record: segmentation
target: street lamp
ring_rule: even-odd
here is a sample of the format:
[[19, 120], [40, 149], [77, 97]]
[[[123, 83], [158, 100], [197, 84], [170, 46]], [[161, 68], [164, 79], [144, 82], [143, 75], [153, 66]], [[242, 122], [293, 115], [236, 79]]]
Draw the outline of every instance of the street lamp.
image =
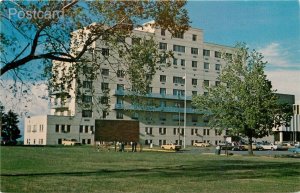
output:
[[186, 87], [187, 86], [186, 81], [187, 83], [186, 72], [183, 78], [185, 80], [184, 85], [184, 141], [183, 139], [184, 143], [184, 150], [186, 147], [186, 137], [185, 132], [186, 134], [185, 130], [186, 132], [186, 97], [187, 99], [186, 90], [187, 90]]

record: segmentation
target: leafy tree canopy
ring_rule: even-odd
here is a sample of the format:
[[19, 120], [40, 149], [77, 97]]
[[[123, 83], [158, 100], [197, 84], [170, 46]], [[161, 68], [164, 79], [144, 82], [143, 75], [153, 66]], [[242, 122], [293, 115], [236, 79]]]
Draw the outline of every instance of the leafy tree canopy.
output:
[[[250, 144], [252, 143], [252, 138], [260, 138], [265, 136], [273, 130], [271, 129], [289, 123], [292, 113], [291, 105], [279, 103], [271, 84], [264, 73], [264, 68], [267, 62], [263, 62], [263, 56], [259, 53], [255, 51], [250, 52], [244, 44], [237, 45], [235, 53], [232, 55], [225, 55], [224, 58], [226, 59], [227, 63], [219, 77], [220, 83], [218, 86], [211, 87], [207, 87], [208, 95], [199, 95], [193, 98], [193, 104], [198, 108], [208, 110], [210, 119], [209, 123], [211, 127], [222, 129], [229, 129], [232, 135], [238, 135], [244, 137], [248, 137]], [[252, 154], [252, 146], [249, 145], [249, 153]]]
[[1, 139], [3, 143], [11, 145], [15, 145], [17, 142], [16, 140], [21, 137], [19, 128], [18, 128], [17, 124], [19, 123], [18, 116], [17, 114], [10, 110], [7, 114], [2, 112], [1, 113], [2, 117], [1, 126], [1, 135], [2, 139]]

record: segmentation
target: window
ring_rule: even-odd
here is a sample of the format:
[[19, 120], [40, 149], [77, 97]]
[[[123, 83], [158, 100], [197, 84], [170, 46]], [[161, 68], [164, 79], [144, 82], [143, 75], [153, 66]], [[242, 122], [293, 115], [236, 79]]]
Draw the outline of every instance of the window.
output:
[[209, 80], [204, 80], [203, 85], [206, 87], [210, 86], [209, 85]]
[[87, 139], [87, 144], [91, 144], [91, 139]]
[[219, 86], [220, 85], [220, 81], [216, 81], [215, 84], [215, 86]]
[[185, 66], [185, 60], [183, 59], [181, 59], [181, 66]]
[[146, 88], [146, 92], [149, 94], [153, 93], [152, 92], [152, 87], [147, 86], [149, 87]]
[[123, 119], [123, 113], [121, 111], [117, 111], [116, 118], [119, 119]]
[[161, 135], [165, 135], [166, 133], [166, 128], [159, 128], [159, 132]]
[[69, 134], [71, 126], [72, 125], [67, 125], [67, 128], [66, 132], [68, 132]]
[[159, 49], [166, 50], [167, 50], [167, 43], [160, 42], [159, 45]]
[[177, 58], [174, 58], [173, 61], [173, 65], [177, 65], [177, 60], [178, 62]]
[[107, 111], [103, 110], [105, 111], [102, 111], [102, 118], [106, 118], [108, 114]]
[[61, 132], [65, 132], [65, 125], [61, 125]]
[[160, 107], [166, 107], [166, 101], [162, 100], [160, 102]]
[[161, 29], [161, 36], [165, 36], [165, 29]]
[[82, 144], [86, 144], [85, 141], [85, 139], [82, 139]]
[[100, 100], [101, 104], [108, 104], [109, 100], [110, 99], [106, 96], [102, 96]]
[[108, 90], [109, 88], [109, 84], [107, 83], [103, 83], [102, 81], [101, 85], [101, 89], [104, 90]]
[[103, 56], [109, 56], [109, 49], [107, 48], [102, 48], [102, 52], [101, 50]]
[[185, 79], [181, 78], [183, 77], [178, 77], [174, 76], [173, 79], [173, 83], [182, 84], [186, 83], [185, 82]]
[[210, 50], [205, 50], [204, 48], [203, 52], [203, 56], [210, 56]]
[[83, 88], [91, 89], [92, 87], [92, 81], [83, 81]]
[[221, 58], [221, 52], [217, 51], [215, 51], [215, 57], [217, 58]]
[[109, 75], [109, 69], [101, 69], [101, 74], [107, 76]]
[[82, 110], [82, 117], [92, 117], [92, 111], [90, 110]]
[[220, 71], [221, 69], [221, 64], [215, 64], [215, 70]]
[[136, 44], [140, 44], [141, 38], [132, 38], [132, 45]]
[[191, 48], [191, 54], [194, 54], [198, 55], [198, 48]]
[[193, 68], [197, 68], [197, 61], [192, 61], [192, 66]]
[[207, 129], [207, 135], [210, 135], [210, 131], [211, 130]]
[[56, 125], [55, 130], [58, 134], [59, 131], [59, 125]]
[[173, 95], [176, 96], [184, 96], [185, 91], [184, 90], [174, 89], [173, 90]]
[[79, 130], [80, 133], [83, 133], [83, 125], [80, 125]]
[[203, 129], [203, 135], [206, 135], [206, 129]]
[[124, 78], [125, 77], [125, 73], [124, 70], [117, 70], [117, 77], [120, 78]]
[[161, 64], [165, 64], [167, 62], [166, 57], [162, 56], [160, 58], [160, 62]]
[[195, 96], [197, 95], [197, 91], [192, 91], [192, 95]]
[[123, 91], [124, 89], [124, 85], [122, 84], [117, 84], [117, 90], [119, 91]]
[[160, 75], [160, 82], [166, 82], [166, 75]]
[[184, 37], [184, 33], [182, 32], [176, 32], [174, 35], [175, 38], [178, 38], [183, 39]]
[[173, 51], [185, 53], [185, 46], [177, 45], [173, 45]]
[[138, 120], [138, 113], [137, 112], [133, 112], [131, 116], [132, 119], [137, 120]]
[[204, 69], [207, 70], [208, 70], [210, 65], [208, 65], [210, 64], [205, 62], [204, 65]]
[[197, 79], [192, 79], [192, 85], [197, 85]]
[[83, 94], [82, 102], [85, 103], [92, 103], [92, 96], [84, 95]]
[[226, 58], [226, 59], [231, 60], [232, 60], [233, 55], [229, 53], [227, 53], [225, 54]]
[[88, 130], [89, 126], [85, 126], [85, 133], [88, 133], [89, 128]]
[[173, 128], [173, 135], [177, 135], [177, 128]]
[[160, 88], [160, 94], [162, 95], [166, 95], [166, 88]]
[[118, 95], [117, 100], [117, 104], [118, 104], [122, 105], [123, 103], [123, 97], [119, 97]]
[[197, 35], [193, 34], [192, 36], [192, 40], [195, 41], [197, 41]]
[[145, 127], [145, 133], [148, 134], [152, 134], [152, 127]]

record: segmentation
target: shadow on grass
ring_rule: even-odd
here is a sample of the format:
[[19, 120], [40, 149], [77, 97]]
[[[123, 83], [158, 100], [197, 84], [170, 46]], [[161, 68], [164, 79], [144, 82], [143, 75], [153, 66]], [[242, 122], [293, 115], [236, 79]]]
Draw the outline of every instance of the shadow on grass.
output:
[[165, 167], [141, 168], [114, 170], [105, 169], [92, 171], [61, 172], [37, 173], [9, 174], [0, 173], [2, 177], [6, 177], [39, 176], [76, 176], [109, 175], [116, 178], [121, 178], [125, 176], [135, 177], [134, 176], [153, 178], [162, 177], [160, 178], [177, 177], [200, 177], [206, 180], [215, 181], [221, 179], [233, 180], [236, 179], [255, 179], [269, 177], [276, 178], [287, 177], [300, 177], [300, 163], [280, 162], [262, 162], [254, 161], [232, 160], [204, 160], [206, 161], [196, 162], [189, 162], [189, 165], [172, 165]]

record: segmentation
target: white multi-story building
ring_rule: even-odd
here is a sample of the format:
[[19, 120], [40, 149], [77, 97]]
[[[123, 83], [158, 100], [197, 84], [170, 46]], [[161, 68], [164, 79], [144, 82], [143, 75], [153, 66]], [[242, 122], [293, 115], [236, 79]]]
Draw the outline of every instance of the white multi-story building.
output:
[[[63, 90], [56, 91], [52, 93], [51, 106], [52, 104], [51, 115], [31, 117], [25, 120], [24, 139], [25, 145], [34, 144], [49, 145], [60, 144], [64, 138], [69, 139], [75, 139], [84, 144], [92, 144], [101, 137], [97, 136], [97, 130], [101, 130], [96, 125], [95, 121], [113, 120], [118, 122], [132, 120], [138, 121], [139, 125], [139, 142], [146, 144], [152, 143], [158, 145], [174, 142], [183, 145], [191, 145], [197, 141], [207, 142], [216, 145], [224, 141], [225, 131], [221, 133], [208, 127], [204, 112], [199, 111], [193, 108], [191, 104], [192, 95], [202, 94], [206, 93], [205, 86], [213, 86], [219, 84], [218, 76], [226, 62], [221, 57], [221, 53], [232, 53], [235, 48], [209, 43], [205, 43], [203, 39], [203, 31], [195, 28], [191, 28], [183, 34], [179, 34], [174, 37], [167, 31], [162, 29], [152, 27], [151, 22], [145, 24], [142, 28], [138, 28], [132, 31], [135, 37], [153, 37], [158, 44], [160, 50], [173, 50], [175, 59], [171, 59], [171, 66], [160, 64], [160, 69], [157, 71], [149, 88], [149, 93], [143, 98], [147, 105], [142, 107], [133, 105], [132, 100], [125, 97], [128, 94], [126, 89], [131, 87], [124, 75], [122, 70], [116, 70], [117, 61], [115, 60], [116, 56], [111, 49], [100, 42], [96, 42], [92, 45], [102, 54], [109, 58], [111, 64], [115, 61], [115, 65], [108, 65], [106, 60], [101, 65], [98, 74], [99, 77], [93, 81], [83, 78], [81, 91], [84, 95], [81, 101], [86, 104], [91, 104], [97, 98], [101, 98], [102, 103], [108, 103], [109, 109], [94, 105], [85, 108], [81, 105], [77, 104], [76, 93], [67, 93]], [[132, 38], [125, 38], [128, 44], [132, 43]], [[76, 88], [77, 84], [75, 80], [72, 86]], [[93, 57], [87, 54], [86, 57]], [[64, 65], [71, 66], [71, 64], [65, 64]]]

